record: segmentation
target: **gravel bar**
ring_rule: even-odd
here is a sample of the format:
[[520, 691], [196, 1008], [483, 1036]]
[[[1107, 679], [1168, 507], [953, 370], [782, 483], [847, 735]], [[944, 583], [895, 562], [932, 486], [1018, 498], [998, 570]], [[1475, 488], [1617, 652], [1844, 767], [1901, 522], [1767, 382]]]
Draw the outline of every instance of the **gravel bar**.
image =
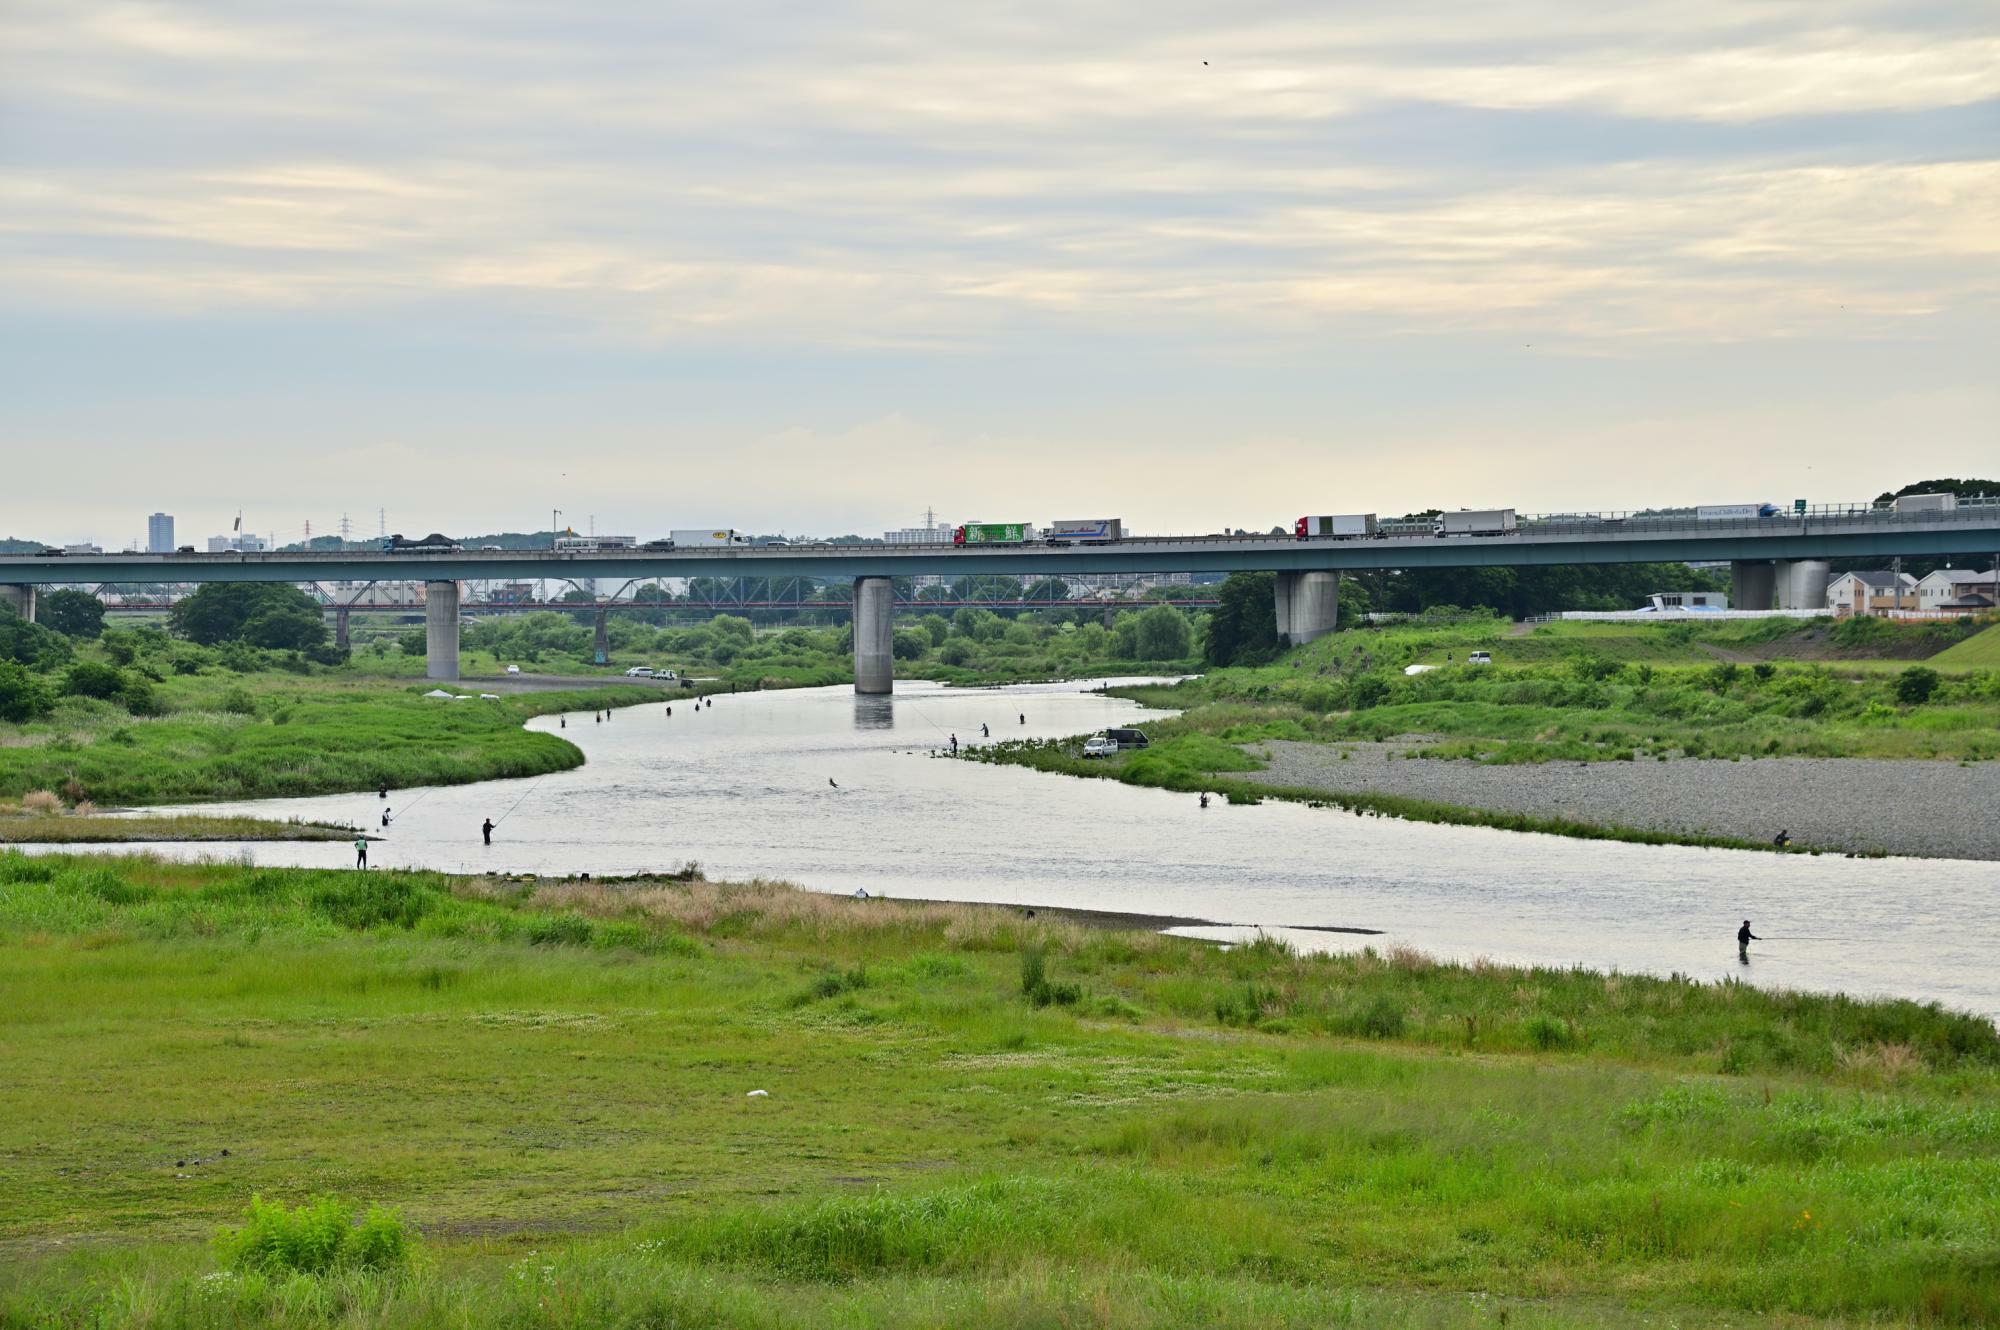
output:
[[1270, 754], [1265, 770], [1241, 774], [1239, 779], [1264, 784], [1315, 788], [1331, 793], [1396, 795], [1458, 806], [1676, 834], [1704, 834], [1764, 842], [1788, 828], [1795, 848], [2000, 861], [2000, 763], [1959, 764], [1949, 761], [1791, 758], [1487, 765], [1467, 760], [1415, 759], [1399, 756], [1421, 746], [1408, 742], [1341, 744], [1271, 741], [1243, 745], [1252, 755]]

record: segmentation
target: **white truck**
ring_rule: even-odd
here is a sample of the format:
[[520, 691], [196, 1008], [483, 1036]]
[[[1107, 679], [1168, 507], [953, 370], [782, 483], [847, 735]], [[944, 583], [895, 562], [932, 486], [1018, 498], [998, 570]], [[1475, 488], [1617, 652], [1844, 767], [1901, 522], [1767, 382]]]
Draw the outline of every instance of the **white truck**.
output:
[[1369, 513], [1338, 515], [1300, 517], [1295, 524], [1295, 537], [1300, 540], [1319, 538], [1342, 539], [1373, 538], [1379, 533], [1376, 515]]
[[1747, 520], [1773, 517], [1778, 515], [1780, 511], [1776, 505], [1766, 502], [1757, 503], [1698, 506], [1695, 511], [1696, 518], [1701, 521], [1720, 520]]
[[1123, 536], [1121, 519], [1090, 519], [1054, 520], [1043, 533], [1043, 537], [1049, 545], [1068, 545], [1074, 543], [1107, 543], [1121, 540]]
[[750, 537], [731, 529], [722, 528], [718, 529], [675, 529], [669, 532], [670, 548], [707, 548], [750, 545]]
[[1894, 511], [1899, 514], [1912, 513], [1947, 513], [1955, 511], [1957, 495], [1951, 492], [1899, 496], [1893, 502]]
[[1462, 510], [1442, 513], [1437, 524], [1436, 531], [1439, 536], [1490, 536], [1512, 534], [1517, 530], [1517, 515], [1514, 509], [1495, 510]]

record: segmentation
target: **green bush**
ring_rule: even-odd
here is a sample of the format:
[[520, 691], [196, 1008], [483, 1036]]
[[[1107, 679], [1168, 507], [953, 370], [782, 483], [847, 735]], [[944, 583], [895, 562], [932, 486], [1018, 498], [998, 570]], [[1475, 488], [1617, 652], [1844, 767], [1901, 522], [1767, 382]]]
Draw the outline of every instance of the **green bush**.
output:
[[125, 675], [116, 667], [92, 661], [80, 661], [70, 667], [66, 673], [62, 691], [67, 695], [110, 699], [118, 697], [125, 687]]
[[331, 1196], [320, 1196], [292, 1210], [253, 1195], [243, 1228], [222, 1230], [214, 1240], [219, 1256], [234, 1269], [271, 1274], [297, 1273], [311, 1275], [354, 1269], [384, 1272], [400, 1270], [408, 1264], [413, 1244], [399, 1212], [372, 1205], [357, 1224], [352, 1207]]
[[1898, 676], [1895, 687], [1898, 700], [1905, 705], [1917, 706], [1926, 703], [1937, 690], [1941, 681], [1940, 676], [1935, 670], [1922, 666], [1911, 666]]
[[45, 717], [54, 707], [54, 698], [45, 681], [24, 667], [0, 658], [0, 721], [22, 723]]

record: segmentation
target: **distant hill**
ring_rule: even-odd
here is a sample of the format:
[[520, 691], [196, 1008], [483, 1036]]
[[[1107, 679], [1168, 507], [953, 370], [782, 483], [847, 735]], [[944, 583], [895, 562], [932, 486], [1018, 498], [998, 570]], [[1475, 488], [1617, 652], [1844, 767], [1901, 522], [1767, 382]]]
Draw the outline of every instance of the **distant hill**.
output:
[[20, 539], [11, 538], [0, 538], [0, 553], [16, 554], [21, 553], [34, 553], [47, 547], [46, 542]]

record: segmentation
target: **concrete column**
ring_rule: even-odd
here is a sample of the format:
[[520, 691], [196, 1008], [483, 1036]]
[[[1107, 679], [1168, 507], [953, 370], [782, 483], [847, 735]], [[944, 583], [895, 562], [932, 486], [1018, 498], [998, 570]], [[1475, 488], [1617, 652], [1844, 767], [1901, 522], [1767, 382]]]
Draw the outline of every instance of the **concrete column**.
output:
[[1276, 636], [1280, 647], [1293, 645], [1292, 637], [1296, 591], [1300, 573], [1280, 571], [1275, 574], [1275, 602]]
[[1298, 580], [1291, 594], [1291, 635], [1293, 643], [1301, 645], [1313, 641], [1334, 631], [1337, 625], [1339, 575], [1333, 572], [1309, 571], [1297, 575]]
[[1731, 564], [1730, 608], [1741, 610], [1769, 610], [1774, 608], [1775, 590], [1775, 567], [1772, 563], [1738, 561]]
[[594, 663], [601, 666], [608, 664], [608, 612], [600, 607], [595, 613], [594, 628]]
[[1776, 609], [1822, 609], [1827, 607], [1827, 590], [1830, 579], [1829, 563], [1822, 560], [1796, 560], [1776, 564], [1774, 570]]
[[26, 584], [0, 585], [0, 606], [5, 606], [28, 622], [35, 622], [37, 597], [35, 586]]
[[893, 587], [888, 577], [861, 577], [854, 581], [853, 633], [856, 693], [868, 695], [884, 695], [893, 693]]
[[340, 649], [347, 649], [351, 646], [350, 631], [350, 610], [344, 607], [338, 607], [335, 614], [335, 646]]
[[426, 677], [431, 680], [454, 681], [459, 679], [459, 653], [460, 587], [457, 581], [427, 581], [426, 586]]

